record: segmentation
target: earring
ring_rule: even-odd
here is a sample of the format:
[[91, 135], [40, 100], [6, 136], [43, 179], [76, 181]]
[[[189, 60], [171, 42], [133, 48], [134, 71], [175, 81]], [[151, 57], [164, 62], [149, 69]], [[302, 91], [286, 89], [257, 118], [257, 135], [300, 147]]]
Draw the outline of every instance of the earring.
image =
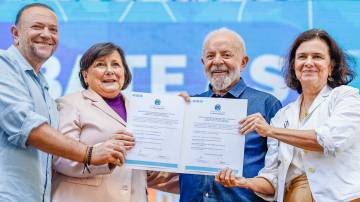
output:
[[333, 82], [334, 80], [331, 76], [330, 74], [327, 79], [329, 83], [330, 82]]

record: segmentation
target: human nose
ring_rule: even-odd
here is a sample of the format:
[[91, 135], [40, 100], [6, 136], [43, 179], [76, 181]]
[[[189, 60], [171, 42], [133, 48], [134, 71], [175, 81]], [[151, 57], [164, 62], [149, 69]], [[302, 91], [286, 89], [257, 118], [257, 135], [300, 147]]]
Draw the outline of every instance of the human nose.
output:
[[40, 35], [41, 37], [46, 38], [50, 38], [51, 36], [51, 31], [46, 27], [42, 29]]
[[305, 59], [304, 64], [306, 66], [313, 65], [313, 61], [312, 57], [309, 56]]
[[109, 64], [108, 64], [104, 67], [107, 67], [105, 69], [105, 73], [108, 74], [114, 74], [115, 72], [115, 68], [111, 66], [113, 65]]
[[218, 54], [216, 55], [215, 56], [213, 62], [215, 65], [222, 64], [223, 62], [223, 61], [220, 55]]

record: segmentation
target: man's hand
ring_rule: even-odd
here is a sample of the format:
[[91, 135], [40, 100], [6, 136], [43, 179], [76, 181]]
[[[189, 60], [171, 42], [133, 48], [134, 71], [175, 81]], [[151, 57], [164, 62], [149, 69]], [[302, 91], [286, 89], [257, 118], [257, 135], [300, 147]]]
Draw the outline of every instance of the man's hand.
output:
[[96, 165], [109, 164], [117, 165], [121, 166], [125, 161], [126, 151], [124, 144], [121, 140], [111, 139], [107, 141], [106, 142], [94, 145], [90, 164]]
[[229, 168], [225, 168], [225, 169], [221, 171], [216, 175], [215, 180], [220, 183], [226, 187], [234, 187], [249, 188], [250, 186], [249, 182], [246, 178], [242, 177], [236, 177], [233, 172], [234, 171]]
[[179, 96], [183, 98], [185, 102], [189, 103], [191, 100], [191, 98], [187, 92], [182, 92], [177, 96]]

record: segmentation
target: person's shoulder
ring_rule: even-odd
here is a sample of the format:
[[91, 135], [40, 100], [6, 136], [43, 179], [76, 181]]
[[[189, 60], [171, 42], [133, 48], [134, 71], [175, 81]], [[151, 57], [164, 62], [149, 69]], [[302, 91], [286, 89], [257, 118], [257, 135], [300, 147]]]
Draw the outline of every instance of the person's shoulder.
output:
[[9, 57], [9, 54], [7, 50], [0, 49], [0, 57]]
[[280, 109], [279, 109], [278, 113], [284, 113], [292, 109], [294, 108], [292, 107], [296, 107], [295, 101], [293, 102], [291, 102], [284, 106]]
[[247, 94], [255, 97], [258, 99], [262, 99], [271, 101], [275, 102], [279, 101], [275, 96], [269, 93], [262, 91], [249, 87], [248, 86], [245, 90], [247, 91]]
[[7, 50], [4, 50], [0, 49], [0, 61], [2, 61], [8, 63], [14, 63], [14, 59], [15, 60], [11, 53]]
[[6, 57], [7, 53], [6, 54], [6, 50], [0, 49], [0, 57]]
[[189, 95], [192, 97], [208, 97], [209, 91], [206, 91], [201, 93], [195, 94]]
[[346, 85], [342, 85], [337, 87], [336, 86], [333, 90], [332, 88], [332, 92], [334, 95], [338, 95], [355, 94], [359, 94], [359, 89], [356, 88], [351, 86]]
[[0, 48], [0, 65], [2, 73], [1, 72], [0, 76], [5, 79], [17, 77], [21, 74], [22, 74], [22, 70], [19, 64], [20, 64], [19, 61], [17, 61], [16, 57], [8, 50], [1, 50]]
[[354, 87], [345, 85], [341, 85], [332, 89], [331, 90], [329, 98], [330, 99], [332, 103], [336, 103], [344, 100], [344, 101], [349, 99], [351, 98], [355, 98], [356, 100], [360, 100], [359, 89], [358, 89]]
[[294, 110], [297, 106], [296, 105], [296, 101], [289, 103], [283, 107], [279, 109], [271, 120], [271, 122], [275, 124], [280, 123], [282, 123], [287, 117], [292, 116], [293, 116], [294, 112]]
[[77, 103], [73, 101], [79, 101], [77, 100], [83, 99], [83, 91], [79, 91], [71, 93], [70, 93], [61, 97], [57, 98], [56, 101], [58, 102], [75, 103]]

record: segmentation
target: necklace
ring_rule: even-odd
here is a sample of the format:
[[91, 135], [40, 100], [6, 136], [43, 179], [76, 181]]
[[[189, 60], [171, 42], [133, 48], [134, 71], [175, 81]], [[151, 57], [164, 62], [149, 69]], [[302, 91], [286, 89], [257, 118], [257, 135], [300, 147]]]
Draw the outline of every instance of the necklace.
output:
[[305, 110], [304, 117], [306, 117], [310, 114], [306, 111]]
[[308, 115], [309, 117], [309, 114], [308, 109], [307, 111], [304, 103], [304, 98], [302, 95], [301, 106], [301, 111], [304, 111], [304, 117], [305, 119]]

